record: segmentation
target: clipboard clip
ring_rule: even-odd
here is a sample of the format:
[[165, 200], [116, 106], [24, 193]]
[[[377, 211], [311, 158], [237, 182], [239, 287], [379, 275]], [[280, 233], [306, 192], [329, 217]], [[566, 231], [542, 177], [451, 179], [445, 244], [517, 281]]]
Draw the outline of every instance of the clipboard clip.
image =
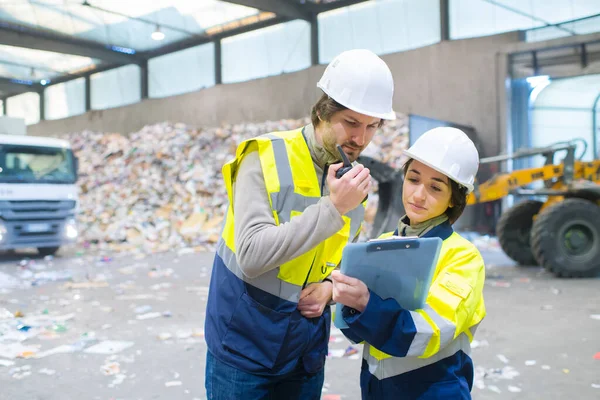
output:
[[404, 237], [399, 240], [384, 240], [369, 242], [366, 249], [367, 253], [375, 252], [380, 251], [397, 250], [402, 249], [417, 249], [420, 247], [420, 243], [417, 237], [413, 238], [408, 238]]

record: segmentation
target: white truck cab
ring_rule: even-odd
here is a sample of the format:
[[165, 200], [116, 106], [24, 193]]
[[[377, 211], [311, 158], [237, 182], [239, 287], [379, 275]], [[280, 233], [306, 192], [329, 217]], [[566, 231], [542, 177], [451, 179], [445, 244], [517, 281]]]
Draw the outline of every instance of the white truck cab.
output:
[[68, 141], [55, 138], [0, 134], [0, 250], [6, 250], [35, 247], [41, 255], [50, 255], [56, 253], [61, 246], [75, 241], [78, 235], [76, 216], [78, 205], [77, 170], [78, 162], [72, 151]]

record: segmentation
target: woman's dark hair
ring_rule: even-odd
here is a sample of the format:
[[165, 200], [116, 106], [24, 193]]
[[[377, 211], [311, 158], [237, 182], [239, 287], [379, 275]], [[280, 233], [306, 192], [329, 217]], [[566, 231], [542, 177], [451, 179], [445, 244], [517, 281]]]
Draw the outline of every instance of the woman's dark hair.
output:
[[[348, 109], [348, 108], [342, 105], [324, 93], [313, 107], [311, 111], [311, 120], [314, 127], [318, 126], [321, 120], [329, 121], [333, 114]], [[384, 121], [382, 118], [378, 126], [379, 127], [383, 126]]]
[[[467, 203], [467, 188], [459, 184], [455, 181], [449, 178], [451, 193], [451, 202], [452, 206], [448, 207], [445, 213], [448, 217], [450, 223], [453, 224], [463, 213]], [[402, 169], [405, 177], [408, 172], [409, 167], [413, 160], [414, 159], [410, 159], [403, 165]]]

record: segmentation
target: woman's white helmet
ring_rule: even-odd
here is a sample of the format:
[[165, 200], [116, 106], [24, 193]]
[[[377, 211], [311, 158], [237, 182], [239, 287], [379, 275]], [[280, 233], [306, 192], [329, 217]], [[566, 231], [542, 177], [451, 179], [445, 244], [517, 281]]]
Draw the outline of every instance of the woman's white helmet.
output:
[[473, 192], [475, 179], [479, 165], [479, 154], [472, 140], [462, 131], [456, 128], [446, 127], [440, 127], [429, 130], [419, 137], [411, 147], [403, 153], [409, 157], [416, 160], [426, 165], [447, 176], [454, 181], [467, 188], [468, 193]]
[[396, 119], [396, 115], [392, 108], [392, 104], [394, 88], [393, 78], [390, 70], [386, 63], [372, 51], [363, 49], [356, 49], [343, 52], [334, 58], [327, 67], [317, 85], [322, 90], [330, 97], [340, 104], [356, 112], [378, 118], [390, 120]]

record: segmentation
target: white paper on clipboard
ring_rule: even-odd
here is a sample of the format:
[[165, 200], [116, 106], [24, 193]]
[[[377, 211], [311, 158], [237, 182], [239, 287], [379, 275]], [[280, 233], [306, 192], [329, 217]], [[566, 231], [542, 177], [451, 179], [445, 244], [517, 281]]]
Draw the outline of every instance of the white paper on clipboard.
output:
[[[343, 274], [357, 278], [363, 281], [369, 288], [383, 299], [394, 298], [405, 309], [412, 310], [423, 308], [435, 270], [442, 243], [441, 238], [396, 237], [370, 241], [365, 243], [355, 243], [349, 244], [344, 248], [342, 258], [340, 270]], [[341, 313], [343, 305], [338, 303], [336, 307], [334, 325], [340, 329], [348, 328]]]

